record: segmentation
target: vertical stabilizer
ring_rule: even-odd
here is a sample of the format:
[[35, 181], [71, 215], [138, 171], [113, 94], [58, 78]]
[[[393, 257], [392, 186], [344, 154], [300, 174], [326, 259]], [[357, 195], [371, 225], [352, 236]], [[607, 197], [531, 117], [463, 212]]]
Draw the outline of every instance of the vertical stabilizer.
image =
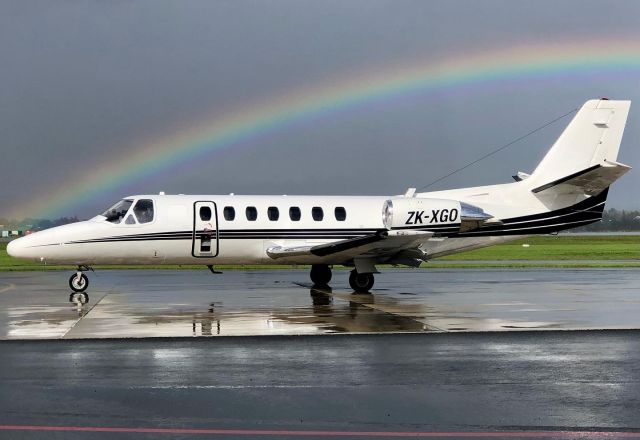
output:
[[535, 185], [544, 185], [552, 182], [561, 181], [569, 176], [574, 176], [592, 167], [607, 166], [616, 162], [621, 141], [630, 106], [630, 101], [621, 101], [601, 99], [587, 101], [578, 112], [570, 123], [545, 156], [527, 181]]

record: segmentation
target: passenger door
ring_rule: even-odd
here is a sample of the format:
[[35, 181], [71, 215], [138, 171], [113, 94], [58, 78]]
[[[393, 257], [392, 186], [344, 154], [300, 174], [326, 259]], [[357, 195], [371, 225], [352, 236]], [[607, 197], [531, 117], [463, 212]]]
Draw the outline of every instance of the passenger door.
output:
[[218, 255], [218, 247], [219, 241], [217, 223], [217, 208], [215, 203], [211, 201], [198, 201], [194, 203], [194, 211], [192, 249], [192, 256], [200, 258], [211, 258]]

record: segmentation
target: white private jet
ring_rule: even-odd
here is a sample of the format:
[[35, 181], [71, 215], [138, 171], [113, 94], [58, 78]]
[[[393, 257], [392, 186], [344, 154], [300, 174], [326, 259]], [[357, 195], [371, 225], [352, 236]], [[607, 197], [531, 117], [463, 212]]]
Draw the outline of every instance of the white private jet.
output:
[[631, 102], [600, 99], [586, 102], [532, 173], [518, 173], [511, 183], [433, 192], [416, 193], [412, 188], [400, 196], [248, 196], [226, 195], [140, 195], [124, 198], [102, 214], [91, 219], [38, 232], [10, 242], [6, 250], [11, 256], [41, 262], [73, 265], [79, 267], [69, 280], [72, 301], [87, 303], [88, 278], [83, 272], [99, 264], [203, 264], [213, 272], [213, 264], [311, 264], [310, 278], [315, 285], [327, 285], [332, 277], [331, 265], [353, 266], [348, 282], [356, 292], [367, 292], [373, 287], [377, 264], [396, 264], [416, 267], [432, 258], [512, 240], [527, 235], [551, 233], [600, 221], [609, 186], [631, 168], [616, 161]]

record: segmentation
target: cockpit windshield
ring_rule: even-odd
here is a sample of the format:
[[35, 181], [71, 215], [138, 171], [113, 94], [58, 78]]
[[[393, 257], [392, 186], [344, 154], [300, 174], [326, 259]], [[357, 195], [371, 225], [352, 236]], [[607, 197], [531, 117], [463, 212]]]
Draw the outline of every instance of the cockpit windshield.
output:
[[153, 201], [149, 199], [141, 199], [137, 201], [137, 202], [133, 209], [133, 210], [138, 221], [138, 223], [143, 224], [148, 223], [153, 221], [154, 215], [154, 210]]
[[116, 224], [120, 223], [133, 203], [133, 200], [129, 199], [125, 199], [118, 202], [102, 214], [106, 219], [108, 221]]

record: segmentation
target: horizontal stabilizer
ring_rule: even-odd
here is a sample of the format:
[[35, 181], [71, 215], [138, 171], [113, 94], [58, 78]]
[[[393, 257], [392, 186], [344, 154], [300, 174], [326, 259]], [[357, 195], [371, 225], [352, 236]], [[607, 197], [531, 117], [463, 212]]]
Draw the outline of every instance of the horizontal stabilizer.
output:
[[592, 196], [598, 194], [607, 188], [615, 181], [631, 169], [629, 166], [616, 162], [605, 161], [601, 164], [597, 164], [572, 174], [547, 183], [532, 189], [532, 193], [540, 193], [551, 190], [560, 193], [581, 193]]
[[512, 176], [513, 179], [518, 182], [519, 181], [525, 180], [527, 178], [531, 175], [526, 173], [519, 171], [516, 173], [517, 174]]

